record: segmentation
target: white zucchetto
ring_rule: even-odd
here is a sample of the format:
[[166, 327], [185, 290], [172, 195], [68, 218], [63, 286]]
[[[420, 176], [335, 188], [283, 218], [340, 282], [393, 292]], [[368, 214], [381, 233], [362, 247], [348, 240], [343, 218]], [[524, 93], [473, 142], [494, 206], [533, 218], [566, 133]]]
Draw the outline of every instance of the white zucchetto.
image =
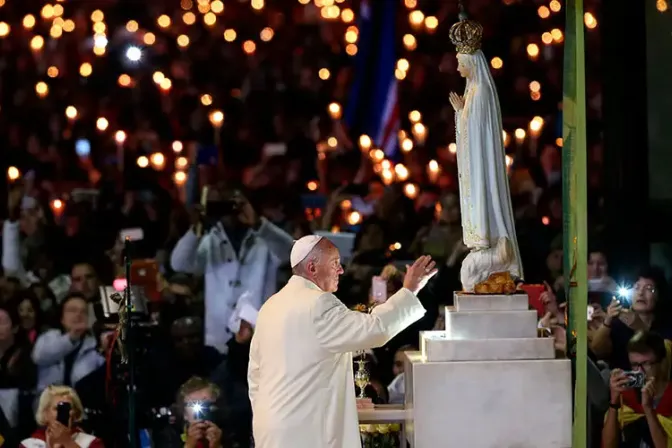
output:
[[314, 235], [309, 235], [301, 238], [295, 242], [291, 250], [290, 257], [290, 261], [291, 269], [295, 267], [305, 259], [313, 249], [323, 238], [322, 236]]

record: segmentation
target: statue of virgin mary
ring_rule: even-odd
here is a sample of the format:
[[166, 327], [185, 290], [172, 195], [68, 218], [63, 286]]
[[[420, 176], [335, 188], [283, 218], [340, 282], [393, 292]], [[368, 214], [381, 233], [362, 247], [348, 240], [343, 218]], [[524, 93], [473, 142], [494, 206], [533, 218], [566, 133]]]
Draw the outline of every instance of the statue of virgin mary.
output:
[[451, 92], [450, 101], [455, 110], [457, 155], [462, 222], [464, 244], [471, 250], [462, 265], [461, 278], [464, 291], [473, 292], [476, 285], [487, 280], [491, 274], [507, 272], [514, 278], [522, 276], [522, 268], [516, 235], [506, 166], [501, 115], [497, 91], [486, 59], [481, 49], [483, 26], [461, 15], [461, 20], [450, 28], [450, 39], [457, 49], [458, 71], [467, 80], [463, 97]]

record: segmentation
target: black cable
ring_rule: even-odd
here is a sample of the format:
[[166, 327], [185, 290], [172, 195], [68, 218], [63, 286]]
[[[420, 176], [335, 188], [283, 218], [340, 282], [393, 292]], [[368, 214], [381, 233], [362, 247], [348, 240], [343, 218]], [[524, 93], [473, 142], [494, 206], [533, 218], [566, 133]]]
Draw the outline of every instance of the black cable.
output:
[[126, 323], [125, 339], [122, 343], [127, 354], [128, 358], [128, 375], [129, 379], [128, 386], [128, 433], [130, 448], [136, 448], [137, 444], [135, 409], [135, 354], [133, 324], [133, 308], [131, 290], [131, 265], [132, 261], [130, 251], [131, 240], [127, 236], [124, 247], [126, 285], [124, 293], [125, 297], [126, 313]]

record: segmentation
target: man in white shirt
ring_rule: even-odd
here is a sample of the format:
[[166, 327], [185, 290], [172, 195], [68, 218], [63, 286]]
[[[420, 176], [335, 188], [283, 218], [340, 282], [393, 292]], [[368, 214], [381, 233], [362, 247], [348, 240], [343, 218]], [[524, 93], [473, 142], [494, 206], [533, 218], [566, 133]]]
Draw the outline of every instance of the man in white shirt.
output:
[[327, 238], [311, 235], [298, 240], [291, 250], [290, 261], [294, 275], [283, 289], [269, 299], [261, 308], [251, 346], [248, 374], [249, 392], [253, 410], [253, 431], [257, 448], [355, 448], [360, 446], [351, 352], [382, 346], [390, 339], [423, 316], [425, 311], [416, 295], [436, 271], [430, 256], [420, 257], [407, 271], [402, 289], [368, 314], [348, 310], [333, 294], [337, 289], [339, 278], [343, 271], [338, 250]]

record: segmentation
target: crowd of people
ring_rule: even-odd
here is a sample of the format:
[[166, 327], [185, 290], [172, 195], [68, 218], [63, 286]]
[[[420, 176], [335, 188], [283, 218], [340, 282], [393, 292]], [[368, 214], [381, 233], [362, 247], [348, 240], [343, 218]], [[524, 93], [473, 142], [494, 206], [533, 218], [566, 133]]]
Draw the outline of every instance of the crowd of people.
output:
[[[9, 180], [2, 196], [2, 276], [0, 280], [0, 434], [9, 446], [31, 446], [30, 438], [68, 447], [66, 439], [83, 446], [113, 446], [123, 431], [123, 388], [116, 379], [106, 289], [124, 277], [124, 237], [130, 229], [143, 229], [131, 244], [133, 257], [160, 272], [149, 308], [147, 331], [139, 338], [138, 387], [139, 429], [148, 430], [158, 446], [251, 446], [251, 415], [246, 376], [253, 325], [243, 320], [231, 326], [243, 303], [257, 310], [289, 276], [289, 255], [294, 239], [320, 230], [347, 244], [338, 295], [349, 307], [370, 303], [373, 276], [384, 279], [389, 297], [402, 287], [405, 261], [428, 253], [437, 263], [440, 272], [419, 295], [427, 315], [384, 346], [367, 354], [371, 380], [366, 392], [377, 403], [403, 403], [403, 352], [417, 349], [419, 330], [443, 329], [443, 308], [452, 304], [453, 291], [460, 290], [459, 269], [464, 255], [454, 149], [454, 125], [448, 95], [459, 87], [454, 52], [446, 33], [458, 14], [454, 3], [408, 0], [399, 5], [399, 55], [408, 65], [398, 82], [403, 139], [413, 138], [413, 150], [401, 153], [396, 165], [360, 149], [330, 104], [345, 108], [353, 75], [353, 51], [344, 35], [357, 23], [360, 1], [244, 2], [182, 1], [179, 8], [161, 1], [133, 2], [112, 1], [34, 6], [32, 2], [0, 2], [0, 102], [0, 160]], [[514, 212], [526, 284], [547, 283], [539, 325], [556, 339], [559, 356], [565, 356], [562, 225], [560, 104], [562, 88], [561, 2], [468, 1], [469, 13], [486, 27], [484, 51], [490, 58], [501, 100]], [[611, 301], [619, 286], [609, 275], [609, 248], [602, 246], [600, 102], [599, 83], [591, 80], [600, 58], [588, 59], [590, 284], [590, 347], [595, 383], [591, 389], [593, 446], [619, 446], [617, 432], [659, 448], [661, 432], [650, 417], [669, 379], [668, 337], [672, 339], [666, 278], [656, 267], [643, 269], [628, 300]], [[623, 372], [635, 369], [648, 374], [643, 401], [637, 401], [624, 386]], [[195, 419], [193, 403], [216, 403], [207, 419]], [[438, 22], [419, 25], [408, 17], [418, 7]], [[595, 55], [600, 39], [590, 26], [586, 45]], [[422, 138], [412, 132], [414, 123], [424, 124]], [[322, 9], [338, 6], [336, 20]], [[641, 420], [619, 416], [627, 408]], [[142, 51], [137, 61], [129, 46]], [[61, 402], [70, 410], [62, 419]]]

